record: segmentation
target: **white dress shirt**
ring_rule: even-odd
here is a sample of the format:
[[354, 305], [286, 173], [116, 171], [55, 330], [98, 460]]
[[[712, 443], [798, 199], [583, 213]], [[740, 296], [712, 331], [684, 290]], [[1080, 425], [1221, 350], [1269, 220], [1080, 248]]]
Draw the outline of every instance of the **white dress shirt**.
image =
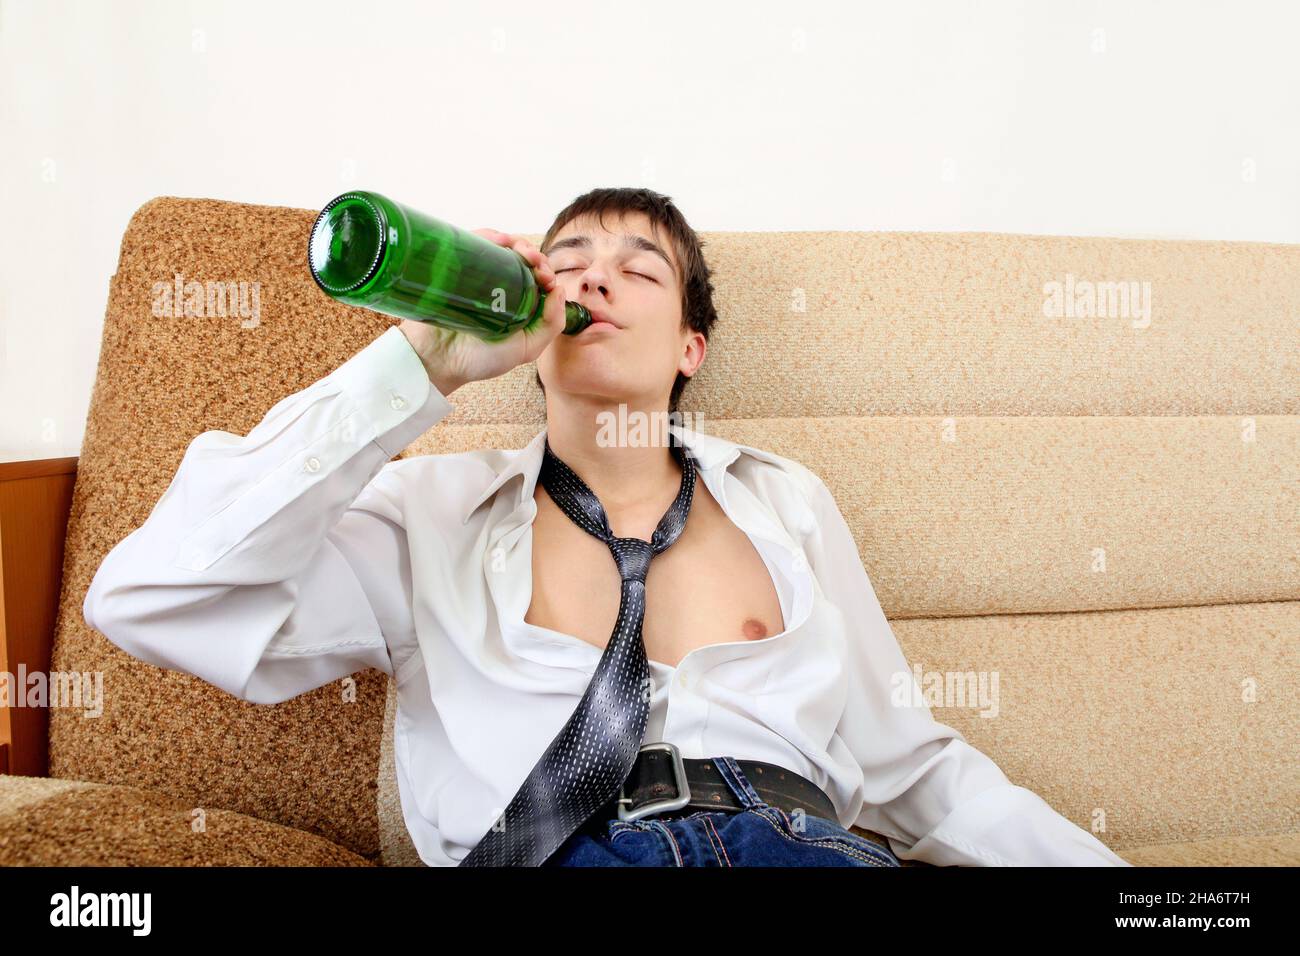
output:
[[[149, 518], [108, 553], [84, 598], [85, 621], [133, 656], [161, 667], [191, 673], [246, 701], [274, 704], [373, 666], [396, 680], [395, 757], [403, 816], [421, 860], [430, 865], [455, 866], [486, 832], [578, 704], [603, 651], [575, 636], [524, 622], [532, 591], [532, 526], [545, 429], [521, 450], [492, 449], [390, 460], [453, 410], [398, 327], [393, 326], [327, 376], [278, 402], [245, 437], [214, 429], [196, 436]], [[652, 699], [645, 741], [672, 741], [688, 759], [723, 755], [775, 763], [804, 775], [829, 794], [841, 826], [856, 824], [887, 836], [897, 856], [942, 865], [1130, 865], [1031, 791], [1012, 784], [994, 762], [920, 705], [891, 704], [897, 674], [914, 681], [834, 499], [820, 477], [791, 459], [674, 425], [709, 492], [754, 545], [773, 578], [786, 626], [781, 634], [696, 648], [675, 667], [651, 660]]]

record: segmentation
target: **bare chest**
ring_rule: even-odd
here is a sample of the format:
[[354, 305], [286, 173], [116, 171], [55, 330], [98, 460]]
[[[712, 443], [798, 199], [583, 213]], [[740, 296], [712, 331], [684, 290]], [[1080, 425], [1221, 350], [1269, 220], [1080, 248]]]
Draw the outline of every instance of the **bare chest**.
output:
[[[686, 526], [678, 540], [652, 560], [646, 582], [646, 611], [642, 631], [648, 658], [675, 667], [689, 652], [706, 645], [770, 637], [785, 629], [779, 598], [764, 562], [745, 533], [730, 520], [700, 480], [696, 488]], [[539, 509], [532, 526], [532, 594], [525, 622], [571, 635], [602, 649], [607, 645], [617, 619], [621, 582], [609, 547], [574, 523], [554, 503], [539, 485], [535, 497]], [[650, 540], [655, 524], [632, 530], [615, 526], [615, 533]]]

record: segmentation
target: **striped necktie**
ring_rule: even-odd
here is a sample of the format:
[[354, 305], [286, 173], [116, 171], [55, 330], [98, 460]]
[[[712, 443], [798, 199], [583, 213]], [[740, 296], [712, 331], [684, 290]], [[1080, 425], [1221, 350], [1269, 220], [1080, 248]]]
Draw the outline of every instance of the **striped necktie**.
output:
[[538, 761], [494, 824], [459, 866], [539, 866], [599, 809], [612, 801], [628, 776], [640, 749], [649, 713], [650, 671], [642, 634], [645, 605], [645, 582], [651, 559], [674, 543], [683, 531], [692, 501], [696, 474], [692, 457], [685, 452], [677, 436], [670, 432], [670, 450], [683, 469], [679, 493], [649, 540], [613, 536], [600, 500], [572, 470], [553, 454], [547, 439], [539, 478], [551, 499], [578, 525], [610, 547], [621, 578], [620, 604], [614, 629], [578, 707]]

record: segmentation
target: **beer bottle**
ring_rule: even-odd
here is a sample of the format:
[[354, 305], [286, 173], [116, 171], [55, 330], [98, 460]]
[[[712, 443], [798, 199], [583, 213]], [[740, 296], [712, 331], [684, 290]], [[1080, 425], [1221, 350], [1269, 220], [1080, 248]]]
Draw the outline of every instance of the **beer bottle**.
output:
[[[546, 293], [537, 285], [530, 263], [516, 251], [412, 209], [375, 192], [354, 190], [335, 197], [322, 210], [313, 225], [308, 245], [310, 272], [321, 290], [338, 300], [404, 319], [429, 322], [451, 330], [468, 332], [488, 341], [498, 341], [541, 319]], [[589, 311], [574, 301], [567, 301], [565, 334], [575, 335], [593, 322]]]

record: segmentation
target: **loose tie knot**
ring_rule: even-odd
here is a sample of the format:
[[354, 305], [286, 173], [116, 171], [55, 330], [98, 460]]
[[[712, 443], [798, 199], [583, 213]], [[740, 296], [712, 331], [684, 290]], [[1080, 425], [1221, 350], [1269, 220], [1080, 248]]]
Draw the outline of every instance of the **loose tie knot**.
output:
[[624, 581], [635, 580], [644, 584], [654, 552], [653, 547], [650, 543], [642, 539], [631, 537], [611, 537], [607, 541], [616, 562], [620, 576]]

